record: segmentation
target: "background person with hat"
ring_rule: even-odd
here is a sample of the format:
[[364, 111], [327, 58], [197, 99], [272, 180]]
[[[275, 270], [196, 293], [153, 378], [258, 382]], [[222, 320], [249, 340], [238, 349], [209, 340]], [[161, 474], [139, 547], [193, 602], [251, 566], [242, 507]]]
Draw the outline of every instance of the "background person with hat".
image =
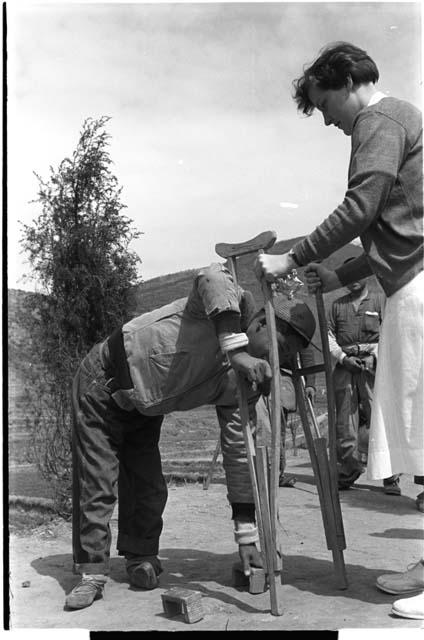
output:
[[[204, 405], [215, 405], [220, 426], [223, 463], [234, 524], [234, 534], [245, 574], [249, 575], [251, 566], [261, 566], [253, 496], [237, 399], [236, 371], [250, 383], [249, 410], [253, 424], [256, 419], [255, 406], [262, 394], [269, 394], [272, 374], [268, 360], [269, 346], [264, 309], [256, 310], [252, 294], [236, 286], [229, 271], [222, 264], [214, 264], [198, 273], [189, 296], [132, 319], [101, 343], [95, 345], [83, 360], [75, 376], [73, 388], [73, 548], [74, 570], [82, 578], [66, 599], [66, 607], [74, 609], [90, 606], [94, 600], [101, 597], [107, 580], [111, 542], [109, 525], [118, 493], [119, 511], [117, 548], [119, 555], [125, 556], [129, 582], [135, 587], [152, 589], [158, 586], [158, 576], [163, 571], [158, 556], [163, 513], [167, 498], [167, 486], [162, 474], [159, 443], [161, 425], [165, 414], [192, 409]], [[285, 367], [297, 352], [307, 346], [315, 330], [313, 314], [306, 304], [294, 302], [279, 305], [277, 296], [276, 320], [280, 365]]]
[[[369, 290], [366, 278], [346, 285], [349, 293], [334, 300], [327, 313], [328, 334], [330, 351], [335, 364], [333, 372], [336, 412], [336, 443], [339, 489], [349, 489], [364, 471], [367, 462], [369, 431], [375, 375], [377, 363], [380, 326], [383, 318], [385, 301], [384, 294]], [[384, 493], [394, 495], [400, 495], [399, 475], [394, 475], [383, 480]], [[345, 260], [344, 265], [355, 259], [352, 257]]]

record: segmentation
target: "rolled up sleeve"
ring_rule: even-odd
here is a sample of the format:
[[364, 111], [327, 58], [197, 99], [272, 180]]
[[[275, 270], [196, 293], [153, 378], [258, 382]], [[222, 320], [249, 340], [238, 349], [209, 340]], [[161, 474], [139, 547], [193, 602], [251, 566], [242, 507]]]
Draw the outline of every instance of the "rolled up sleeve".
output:
[[205, 313], [210, 318], [227, 311], [231, 311], [240, 313], [240, 306], [241, 290], [235, 283], [229, 270], [223, 265], [219, 263], [215, 263], [200, 271], [195, 280], [194, 287], [198, 295], [202, 302]]

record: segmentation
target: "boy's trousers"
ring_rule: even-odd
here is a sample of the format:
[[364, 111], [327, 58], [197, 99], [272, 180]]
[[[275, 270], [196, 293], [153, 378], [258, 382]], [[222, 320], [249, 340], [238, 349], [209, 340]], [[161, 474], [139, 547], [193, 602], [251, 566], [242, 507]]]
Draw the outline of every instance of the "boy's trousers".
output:
[[73, 410], [73, 549], [74, 569], [75, 573], [108, 574], [111, 540], [110, 522], [116, 502], [119, 497], [119, 513], [117, 547], [119, 554], [157, 555], [159, 550], [159, 539], [163, 525], [162, 516], [167, 498], [167, 486], [163, 476], [159, 448], [160, 433], [163, 416], [146, 417], [135, 410], [128, 412], [119, 408], [111, 397], [111, 380], [107, 380], [105, 372], [109, 365], [107, 347], [102, 343], [94, 346], [82, 362], [74, 379], [72, 396]]

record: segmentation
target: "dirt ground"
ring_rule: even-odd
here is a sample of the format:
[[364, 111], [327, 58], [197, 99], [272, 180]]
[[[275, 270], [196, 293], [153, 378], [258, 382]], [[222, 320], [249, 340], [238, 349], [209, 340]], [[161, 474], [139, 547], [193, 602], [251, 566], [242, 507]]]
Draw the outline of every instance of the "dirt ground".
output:
[[[71, 629], [137, 631], [182, 631], [394, 629], [410, 630], [423, 628], [423, 621], [398, 618], [389, 613], [396, 597], [379, 591], [374, 582], [381, 573], [405, 570], [407, 565], [418, 560], [423, 552], [423, 514], [416, 510], [414, 500], [420, 489], [410, 476], [401, 476], [402, 497], [383, 495], [381, 482], [370, 482], [362, 475], [355, 488], [340, 493], [347, 547], [344, 556], [349, 585], [347, 590], [339, 590], [336, 583], [331, 552], [327, 550], [316, 488], [307, 452], [300, 450], [299, 455], [288, 459], [288, 471], [297, 475], [295, 488], [279, 488], [279, 505], [283, 559], [282, 583], [278, 590], [283, 607], [283, 616], [271, 616], [269, 591], [256, 595], [232, 584], [232, 566], [239, 558], [233, 538], [230, 507], [227, 502], [225, 485], [214, 483], [205, 491], [200, 483], [170, 487], [161, 542], [160, 556], [164, 569], [158, 589], [151, 591], [136, 590], [128, 584], [123, 558], [116, 556], [117, 510], [112, 521], [113, 534], [111, 572], [104, 597], [84, 610], [68, 611], [64, 609], [64, 597], [78, 581], [72, 572], [71, 529], [67, 523], [37, 530], [28, 536], [10, 536], [10, 629]], [[170, 618], [164, 614], [161, 595], [176, 586], [201, 592], [204, 618], [196, 623], [188, 625], [181, 616]]]

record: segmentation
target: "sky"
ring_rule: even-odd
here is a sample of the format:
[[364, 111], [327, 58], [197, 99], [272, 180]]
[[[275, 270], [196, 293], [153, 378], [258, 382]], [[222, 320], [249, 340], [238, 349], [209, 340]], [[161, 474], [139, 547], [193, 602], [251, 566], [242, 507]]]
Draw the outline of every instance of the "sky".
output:
[[141, 257], [140, 274], [143, 280], [205, 265], [220, 259], [213, 250], [217, 242], [242, 242], [268, 229], [276, 231], [279, 241], [310, 233], [344, 198], [351, 140], [334, 127], [325, 127], [319, 112], [308, 119], [297, 112], [292, 96], [292, 83], [327, 43], [345, 39], [365, 49], [376, 62], [380, 72], [379, 90], [422, 107], [421, 3], [400, 2], [144, 3], [105, 3], [25, 2], [7, 3], [8, 37], [7, 210], [8, 288], [35, 290], [38, 285], [24, 279], [31, 271], [20, 246], [21, 223], [30, 224], [40, 213], [39, 205], [30, 204], [37, 195], [38, 184], [34, 171], [44, 179], [75, 149], [84, 119], [110, 116], [106, 129], [111, 137], [109, 150], [113, 163], [112, 169], [122, 188], [123, 212], [143, 234], [130, 247]]

